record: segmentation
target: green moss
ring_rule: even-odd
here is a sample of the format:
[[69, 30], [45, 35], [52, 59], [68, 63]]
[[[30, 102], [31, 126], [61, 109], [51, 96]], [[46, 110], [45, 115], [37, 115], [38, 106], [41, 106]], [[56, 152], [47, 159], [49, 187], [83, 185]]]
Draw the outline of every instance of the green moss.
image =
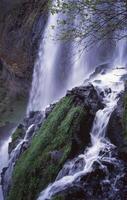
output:
[[15, 132], [13, 133], [12, 138], [12, 143], [16, 141], [17, 140], [21, 139], [23, 137], [23, 133], [22, 129], [18, 128], [17, 128]]
[[12, 142], [14, 142], [21, 137], [21, 133], [22, 134], [20, 129], [17, 128], [15, 132], [13, 133], [12, 138]]
[[64, 196], [60, 195], [59, 195], [55, 197], [54, 196], [52, 200], [65, 200]]
[[[50, 114], [45, 122], [38, 132], [37, 136], [34, 137], [31, 145], [29, 149], [23, 153], [16, 165], [13, 175], [13, 185], [11, 190], [9, 196], [8, 200], [16, 200], [14, 199], [23, 200], [32, 200], [36, 199], [39, 192], [47, 186], [51, 182], [53, 182], [59, 171], [64, 163], [68, 158], [71, 152], [72, 146], [72, 138], [75, 131], [75, 126], [78, 126], [80, 124], [85, 113], [83, 106], [74, 106], [74, 97], [65, 97], [58, 103]], [[51, 156], [51, 152], [55, 151], [55, 150], [59, 151], [63, 153], [60, 159], [55, 162]]]

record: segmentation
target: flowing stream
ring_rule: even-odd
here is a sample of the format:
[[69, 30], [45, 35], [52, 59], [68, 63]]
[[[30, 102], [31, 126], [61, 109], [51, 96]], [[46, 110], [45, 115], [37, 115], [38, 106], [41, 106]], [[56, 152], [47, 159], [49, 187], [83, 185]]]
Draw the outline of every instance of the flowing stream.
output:
[[[13, 171], [16, 161], [19, 157], [22, 152], [22, 148], [26, 146], [24, 145], [27, 144], [29, 142], [30, 138], [29, 134], [30, 134], [32, 129], [34, 128], [34, 124], [31, 124], [28, 128], [23, 139], [21, 139], [21, 140], [17, 145], [12, 151], [10, 155], [9, 156], [9, 160], [7, 159], [8, 162], [6, 163], [7, 167], [7, 168], [4, 174], [3, 181], [4, 183], [2, 188], [5, 193], [4, 195], [6, 199], [7, 192], [11, 184], [12, 179], [12, 175]], [[8, 145], [11, 140], [11, 135], [10, 138], [7, 140], [10, 140], [6, 143], [7, 153], [8, 151]]]
[[[7, 124], [9, 125], [5, 125], [5, 126], [0, 128], [0, 173], [1, 173], [3, 168], [6, 167], [7, 167], [8, 163], [9, 156], [8, 151], [8, 146], [10, 141], [11, 143], [11, 136], [15, 129], [14, 127], [16, 127], [12, 124]], [[3, 200], [3, 194], [1, 184], [0, 187], [0, 200]]]
[[[122, 76], [127, 73], [125, 69], [120, 68], [116, 69], [115, 68], [103, 75], [99, 75], [93, 80], [92, 81], [93, 84], [99, 92], [103, 92], [103, 102], [105, 105], [104, 109], [99, 110], [96, 114], [93, 124], [93, 127], [90, 134], [91, 136], [91, 146], [87, 148], [84, 152], [85, 153], [80, 155], [75, 159], [66, 164], [65, 165], [63, 169], [67, 168], [68, 174], [62, 177], [58, 176], [55, 182], [47, 187], [40, 195], [41, 196], [37, 199], [40, 200], [47, 200], [51, 199], [51, 197], [60, 192], [64, 190], [68, 187], [74, 182], [78, 180], [83, 176], [93, 170], [93, 163], [98, 162], [101, 167], [102, 168], [106, 167], [102, 165], [103, 161], [105, 161], [111, 163], [115, 165], [116, 163], [116, 158], [111, 155], [111, 152], [113, 148], [115, 148], [106, 137], [106, 130], [111, 114], [115, 108], [119, 99], [119, 95], [124, 89], [124, 82], [120, 80]], [[77, 170], [76, 164], [78, 160], [79, 161], [82, 159], [83, 164], [84, 162], [82, 169], [80, 166]], [[100, 83], [96, 83], [98, 82], [95, 80], [99, 80]]]

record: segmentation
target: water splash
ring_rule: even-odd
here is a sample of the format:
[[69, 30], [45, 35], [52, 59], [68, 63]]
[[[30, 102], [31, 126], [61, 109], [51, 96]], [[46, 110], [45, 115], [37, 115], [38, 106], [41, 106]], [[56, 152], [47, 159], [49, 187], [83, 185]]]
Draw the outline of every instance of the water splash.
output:
[[[111, 114], [115, 108], [119, 99], [119, 95], [124, 89], [124, 82], [120, 80], [122, 76], [127, 73], [126, 69], [112, 69], [107, 73], [103, 75], [98, 75], [92, 82], [99, 92], [103, 92], [103, 103], [105, 104], [105, 108], [100, 110], [97, 112], [94, 120], [93, 127], [90, 134], [91, 136], [91, 146], [86, 149], [84, 153], [80, 155], [75, 159], [70, 162], [65, 166], [68, 170], [68, 174], [62, 177], [57, 178], [55, 182], [47, 187], [40, 195], [41, 196], [37, 199], [40, 200], [47, 200], [51, 199], [51, 197], [60, 192], [64, 190], [71, 185], [75, 181], [93, 170], [93, 166], [95, 162], [98, 162], [100, 166], [104, 168], [103, 163], [102, 161], [106, 161], [115, 165], [116, 165], [116, 161], [115, 157], [112, 156], [110, 152], [115, 146], [112, 144], [110, 142], [105, 136], [107, 127]], [[83, 166], [83, 168], [79, 167], [77, 170], [76, 164], [78, 160], [79, 162], [82, 158]], [[96, 80], [100, 80], [100, 81], [99, 85]]]
[[[15, 129], [15, 125], [7, 124], [9, 125], [4, 125], [6, 126], [2, 128], [1, 126], [0, 131], [1, 132], [0, 139], [0, 161], [1, 159], [0, 164], [0, 173], [2, 173], [3, 168], [7, 167], [9, 158], [8, 150], [8, 146], [11, 141], [11, 136], [14, 132], [16, 128]], [[3, 197], [3, 193], [1, 183], [1, 176], [0, 178], [0, 200], [1, 200], [5, 199]]]
[[[9, 156], [9, 161], [8, 161], [6, 170], [3, 177], [3, 180], [2, 180], [4, 184], [3, 184], [2, 188], [5, 194], [3, 195], [6, 197], [8, 191], [11, 184], [12, 179], [12, 175], [15, 164], [20, 155], [22, 151], [23, 145], [24, 147], [26, 143], [27, 144], [30, 139], [29, 134], [33, 128], [34, 126], [34, 124], [33, 124], [29, 126], [24, 137], [12, 151], [10, 155]], [[8, 148], [8, 145], [7, 146]]]

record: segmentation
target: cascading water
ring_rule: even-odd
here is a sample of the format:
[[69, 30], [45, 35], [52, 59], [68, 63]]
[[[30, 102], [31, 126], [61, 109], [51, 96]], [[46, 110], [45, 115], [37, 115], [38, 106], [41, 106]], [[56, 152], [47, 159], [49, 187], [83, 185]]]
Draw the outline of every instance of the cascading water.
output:
[[12, 182], [12, 176], [13, 170], [15, 166], [15, 164], [17, 160], [20, 156], [26, 149], [30, 144], [31, 141], [33, 137], [36, 133], [36, 132], [42, 123], [43, 119], [43, 114], [40, 112], [36, 112], [32, 114], [29, 117], [24, 119], [24, 123], [22, 125], [20, 124], [17, 129], [18, 131], [19, 129], [22, 133], [22, 135], [20, 139], [16, 141], [18, 142], [16, 146], [12, 149], [10, 154], [9, 156], [9, 160], [6, 167], [3, 171], [2, 176], [2, 186], [4, 197], [6, 200], [8, 193], [9, 189]]
[[[8, 151], [8, 147], [9, 143], [11, 140], [11, 135], [15, 130], [14, 125], [8, 124], [9, 125], [4, 126], [6, 127], [0, 128], [1, 135], [0, 133], [0, 161], [1, 159], [0, 164], [0, 173], [2, 173], [2, 169], [5, 167], [7, 167], [8, 163], [9, 156]], [[0, 200], [1, 200], [5, 199], [3, 198], [3, 194], [1, 184], [0, 185]], [[0, 183], [1, 181], [1, 176], [0, 178]]]
[[[121, 67], [126, 66], [127, 63], [126, 58], [126, 52], [127, 44], [126, 46], [127, 42], [127, 39], [125, 38], [121, 39], [116, 45], [116, 49], [115, 56], [114, 65], [118, 65], [116, 66]], [[121, 35], [122, 38], [125, 34], [125, 30]]]
[[[116, 158], [111, 152], [115, 147], [106, 137], [106, 131], [109, 120], [112, 113], [116, 106], [119, 99], [119, 95], [124, 89], [124, 83], [120, 78], [127, 73], [125, 69], [124, 55], [126, 47], [125, 41], [123, 38], [116, 47], [115, 56], [112, 65], [112, 70], [110, 70], [104, 74], [98, 75], [94, 78], [90, 80], [95, 87], [99, 93], [103, 93], [103, 102], [105, 106], [104, 109], [98, 111], [94, 120], [93, 127], [90, 134], [91, 136], [91, 146], [85, 150], [84, 154], [79, 155], [78, 157], [68, 163], [66, 163], [63, 169], [67, 168], [68, 173], [66, 175], [62, 175], [62, 169], [56, 180], [56, 181], [47, 187], [39, 196], [38, 200], [45, 200], [50, 199], [56, 194], [66, 189], [73, 183], [81, 179], [81, 177], [89, 173], [93, 170], [94, 163], [97, 162], [100, 166], [106, 170], [108, 175], [108, 168], [102, 163], [107, 162], [117, 166], [119, 162]], [[55, 43], [49, 36], [48, 32], [55, 38], [58, 30], [57, 25], [57, 21], [60, 16], [60, 14], [49, 15], [49, 20], [44, 33], [40, 47], [37, 62], [36, 60], [33, 76], [33, 80], [28, 107], [27, 113], [29, 114], [30, 111], [43, 110], [51, 103], [64, 95], [67, 89], [69, 89], [82, 83], [85, 78], [85, 68], [87, 68], [84, 63], [81, 62], [81, 58], [76, 62], [71, 62], [74, 64], [70, 64], [71, 69], [70, 72], [71, 72], [65, 80], [66, 82], [61, 91], [58, 86], [62, 82], [57, 82], [55, 73], [57, 74], [60, 69], [55, 67], [58, 65], [62, 57], [60, 53], [62, 46], [60, 42]], [[78, 168], [76, 166], [77, 161], [81, 162], [79, 161], [82, 160], [83, 166]], [[116, 190], [115, 185], [116, 180], [113, 180], [112, 184], [112, 188], [115, 194]], [[73, 56], [76, 61], [77, 59], [78, 55], [75, 56], [77, 57]], [[67, 70], [62, 68], [62, 72]], [[71, 52], [67, 51], [66, 55]], [[58, 90], [56, 94], [56, 90]]]
[[[114, 66], [116, 66], [121, 67], [126, 66], [127, 63], [126, 58], [127, 42], [127, 38], [126, 36], [127, 30], [125, 25], [124, 28], [124, 29], [115, 31], [114, 35], [116, 36], [114, 37], [121, 39], [117, 41], [116, 42], [116, 47], [114, 55]], [[120, 21], [122, 16], [123, 17], [121, 13], [121, 9], [123, 10], [122, 12], [125, 12], [126, 10], [126, 3], [125, 1], [121, 1], [117, 0], [116, 3], [116, 12], [118, 16], [117, 16]]]
[[[111, 155], [111, 149], [115, 148], [106, 137], [106, 130], [108, 123], [111, 114], [115, 108], [119, 99], [119, 95], [124, 89], [124, 83], [121, 79], [122, 75], [126, 74], [127, 72], [125, 69], [113, 69], [104, 75], [99, 75], [95, 78], [97, 79], [92, 80], [93, 85], [97, 88], [98, 92], [103, 92], [103, 103], [105, 104], [105, 108], [97, 112], [94, 121], [92, 130], [90, 134], [91, 136], [91, 146], [85, 150], [84, 154], [79, 155], [78, 158], [75, 159], [66, 164], [65, 164], [64, 168], [67, 168], [68, 173], [65, 176], [61, 177], [58, 174], [58, 177], [54, 183], [48, 186], [46, 190], [43, 191], [38, 199], [39, 200], [46, 200], [51, 199], [51, 197], [60, 192], [64, 190], [77, 180], [81, 179], [81, 177], [90, 172], [93, 170], [93, 165], [96, 161], [100, 166], [104, 168], [103, 162], [105, 161], [114, 164], [115, 166], [117, 162], [116, 158]], [[79, 169], [77, 169], [76, 164], [78, 160], [79, 162], [82, 158], [83, 166], [83, 168], [79, 167]], [[98, 80], [102, 83], [98, 84], [95, 80]], [[114, 192], [115, 194], [115, 189]]]
[[[87, 68], [81, 61], [81, 59], [77, 59], [77, 55], [75, 54], [74, 54], [73, 50], [75, 46], [75, 42], [71, 42], [67, 43], [57, 41], [56, 43], [55, 39], [59, 31], [57, 24], [57, 21], [65, 17], [67, 17], [60, 13], [55, 13], [57, 14], [50, 14], [47, 25], [43, 34], [42, 39], [39, 50], [38, 57], [34, 66], [33, 79], [28, 106], [27, 113], [28, 114], [32, 111], [43, 110], [50, 104], [57, 100], [61, 97], [64, 96], [67, 90], [77, 85], [82, 83], [86, 74]], [[84, 55], [83, 54], [82, 58], [82, 62], [86, 59]], [[59, 2], [59, 4], [65, 3], [64, 2], [64, 1]], [[54, 0], [54, 6], [56, 2]], [[80, 77], [78, 75], [79, 73]]]
[[[120, 78], [127, 73], [125, 69], [126, 61], [125, 62], [124, 57], [126, 46], [126, 39], [122, 39], [118, 44], [116, 48], [114, 63], [112, 65], [116, 67], [103, 74], [98, 75], [94, 78], [90, 80], [97, 90], [99, 94], [103, 94], [103, 103], [105, 107], [97, 112], [94, 120], [93, 127], [90, 134], [91, 138], [91, 145], [84, 152], [76, 158], [71, 161], [67, 162], [61, 171], [58, 175], [55, 182], [49, 185], [39, 196], [38, 200], [47, 200], [52, 198], [56, 194], [70, 187], [71, 184], [78, 181], [85, 175], [93, 171], [95, 162], [99, 164], [100, 167], [106, 170], [108, 181], [108, 170], [104, 163], [105, 162], [111, 163], [119, 166], [119, 162], [116, 158], [111, 152], [115, 147], [106, 137], [106, 129], [111, 115], [116, 106], [119, 99], [119, 95], [124, 89], [124, 83]], [[34, 69], [32, 86], [30, 94], [29, 102], [27, 112], [28, 114], [32, 111], [44, 110], [49, 104], [57, 100], [65, 94], [67, 90], [82, 83], [85, 78], [87, 70], [87, 66], [85, 62], [84, 63], [85, 57], [84, 55], [78, 59], [78, 54], [72, 55], [73, 51], [75, 47], [75, 42], [68, 44], [64, 44], [61, 42], [57, 42], [52, 39], [56, 37], [58, 30], [57, 24], [57, 20], [63, 16], [59, 13], [54, 15], [50, 14], [48, 22], [42, 37], [42, 39], [39, 50], [38, 57], [36, 61]], [[24, 137], [12, 152], [10, 156], [9, 164], [4, 177], [5, 185], [4, 190], [7, 190], [10, 184], [13, 170], [15, 163], [21, 152], [21, 149], [24, 144], [28, 142], [28, 137], [29, 131], [33, 128], [34, 124], [31, 124], [28, 128]], [[116, 185], [115, 187], [116, 180], [113, 179], [112, 188], [114, 195], [117, 190]], [[68, 60], [62, 63], [63, 58], [68, 57], [70, 55]], [[64, 176], [63, 170], [67, 168], [67, 172]], [[78, 168], [77, 166], [77, 162], [82, 163]]]
[[[11, 183], [13, 168], [14, 170], [15, 163], [21, 153], [21, 150], [24, 144], [28, 142], [28, 137], [29, 133], [33, 127], [35, 125], [33, 124], [29, 126], [24, 137], [19, 143], [13, 150], [10, 155], [9, 161], [8, 162], [8, 166], [5, 172], [4, 178], [3, 180], [4, 184], [3, 187], [3, 191], [6, 191], [7, 192]], [[5, 196], [8, 194], [3, 195]]]

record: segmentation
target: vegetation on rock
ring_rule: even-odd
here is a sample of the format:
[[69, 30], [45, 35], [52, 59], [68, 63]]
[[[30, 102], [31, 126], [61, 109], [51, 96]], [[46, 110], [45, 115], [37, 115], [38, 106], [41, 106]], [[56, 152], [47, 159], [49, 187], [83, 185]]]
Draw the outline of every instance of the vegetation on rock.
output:
[[[80, 133], [83, 121], [85, 120], [86, 112], [84, 105], [76, 105], [74, 102], [75, 96], [67, 96], [60, 101], [49, 115], [47, 119], [40, 129], [38, 133], [34, 138], [32, 142], [30, 147], [25, 151], [18, 161], [14, 170], [13, 177], [13, 182], [11, 190], [9, 195], [8, 200], [16, 200], [14, 199], [23, 200], [32, 200], [36, 199], [39, 192], [47, 186], [51, 182], [55, 179], [58, 173], [66, 160], [74, 154], [72, 146], [73, 146], [73, 140], [75, 140], [74, 136], [76, 131]], [[59, 158], [52, 156], [54, 151], [56, 151], [60, 154]]]

